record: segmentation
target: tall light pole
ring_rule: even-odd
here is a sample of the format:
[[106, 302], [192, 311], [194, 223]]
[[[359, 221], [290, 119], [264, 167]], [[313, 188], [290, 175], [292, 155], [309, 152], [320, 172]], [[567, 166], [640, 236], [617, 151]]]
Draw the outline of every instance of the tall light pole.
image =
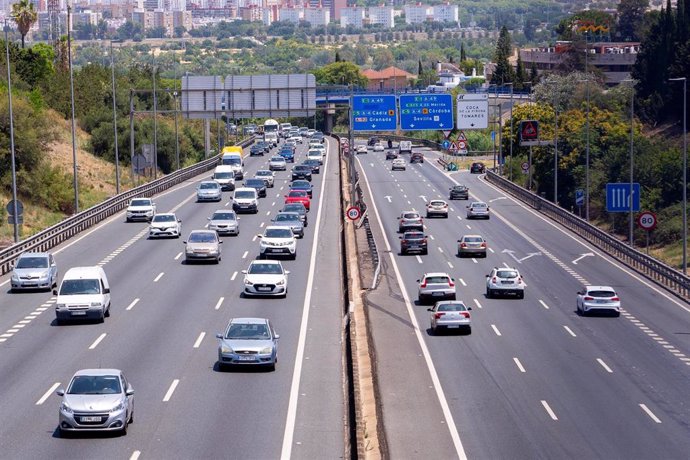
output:
[[681, 77], [677, 78], [672, 78], [668, 81], [683, 81], [683, 208], [682, 212], [683, 220], [683, 243], [682, 266], [683, 273], [686, 274], [687, 266], [687, 235], [688, 231], [687, 224], [687, 77]]
[[13, 217], [14, 242], [17, 243], [19, 240], [19, 219], [17, 195], [16, 161], [15, 152], [14, 137], [13, 116], [12, 95], [10, 69], [9, 47], [8, 32], [9, 28], [6, 18], [4, 27], [6, 47], [6, 64], [7, 70], [8, 92], [9, 113], [10, 123], [10, 136], [11, 158], [12, 191]]
[[153, 78], [153, 106], [154, 128], [153, 150], [154, 158], [154, 180], [157, 179], [158, 158], [157, 145], [157, 105], [156, 82], [156, 70], [155, 55], [155, 51], [156, 50], [152, 49], [152, 60], [153, 66], [152, 70]]
[[[513, 81], [507, 84], [510, 85], [511, 92], [510, 93], [510, 150], [509, 152], [511, 160], [511, 181], [512, 179], [512, 167], [513, 145], [513, 140], [514, 136], [513, 129], [513, 96], [514, 90]], [[502, 164], [501, 166], [501, 172], [503, 171]], [[502, 162], [505, 163], [505, 161]]]
[[621, 80], [624, 82], [629, 82], [631, 87], [630, 112], [630, 136], [629, 140], [630, 146], [630, 154], [629, 152], [630, 160], [629, 183], [629, 243], [631, 247], [634, 247], [634, 239], [633, 204], [634, 204], [633, 193], [634, 190], [633, 185], [634, 173], [633, 169], [634, 165], [634, 137], [633, 139], [634, 131], [634, 99], [635, 89], [634, 91], [635, 80], [631, 79]]
[[112, 88], [113, 110], [114, 145], [115, 153], [116, 181], [116, 194], [120, 195], [120, 180], [119, 157], [118, 132], [117, 125], [117, 113], [116, 96], [115, 73], [114, 61], [113, 44], [113, 39], [110, 42], [110, 54], [111, 68]]
[[179, 170], [180, 168], [180, 157], [179, 142], [178, 119], [178, 105], [177, 76], [177, 56], [175, 53], [174, 72], [174, 89], [173, 93], [175, 108], [174, 122], [175, 126], [176, 148], [176, 169]]
[[74, 199], [75, 200], [74, 209], [75, 214], [79, 212], [78, 172], [76, 142], [75, 104], [74, 97], [74, 91], [73, 72], [71, 46], [71, 7], [68, 3], [67, 8], [67, 31], [68, 53], [68, 62], [70, 77], [71, 116], [71, 132], [72, 142], [73, 164], [73, 177]]
[[585, 191], [585, 220], [589, 222], [590, 216], [589, 212], [590, 208], [590, 179], [589, 175], [590, 159], [590, 78], [588, 72], [588, 57], [589, 53], [588, 42], [588, 31], [585, 36], [586, 43], [585, 54], [585, 72], [587, 76], [586, 83], [587, 104], [586, 119], [586, 148]]
[[553, 91], [553, 106], [555, 114], [554, 133], [554, 196], [553, 200], [554, 204], [558, 205], [558, 105], [557, 95], [558, 93], [558, 82], [553, 80], [545, 82], [548, 84], [553, 85], [557, 88]]

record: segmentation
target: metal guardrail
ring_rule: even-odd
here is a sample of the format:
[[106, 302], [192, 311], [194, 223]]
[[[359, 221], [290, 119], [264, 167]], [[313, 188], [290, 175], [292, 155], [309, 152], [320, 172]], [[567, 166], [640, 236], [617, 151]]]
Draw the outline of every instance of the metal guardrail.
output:
[[[43, 252], [55, 247], [63, 242], [109, 217], [125, 209], [132, 197], [150, 197], [199, 174], [213, 168], [218, 162], [220, 154], [188, 167], [181, 169], [161, 178], [122, 193], [103, 202], [72, 216], [68, 217], [62, 221], [1, 251], [0, 252], [0, 275], [4, 275], [12, 270], [13, 263], [20, 254], [29, 251], [36, 251]], [[250, 138], [238, 144], [245, 148], [253, 142], [254, 138]]]
[[496, 185], [553, 220], [559, 223], [631, 268], [643, 274], [681, 297], [688, 299], [690, 295], [690, 278], [672, 267], [633, 248], [586, 221], [545, 199], [505, 179], [489, 170], [486, 175], [488, 181]]

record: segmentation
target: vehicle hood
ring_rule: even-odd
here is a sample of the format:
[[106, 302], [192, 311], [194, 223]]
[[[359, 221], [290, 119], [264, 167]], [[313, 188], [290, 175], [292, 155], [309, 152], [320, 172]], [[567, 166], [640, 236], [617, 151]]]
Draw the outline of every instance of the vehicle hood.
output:
[[153, 206], [130, 206], [126, 209], [129, 211], [148, 211], [153, 209]]
[[150, 224], [151, 229], [152, 228], [161, 229], [165, 229], [175, 227], [177, 226], [177, 222], [154, 222]]
[[27, 279], [36, 279], [46, 277], [49, 275], [49, 268], [14, 268], [13, 273], [19, 277]]
[[294, 219], [294, 220], [275, 222], [272, 223], [272, 226], [279, 227], [294, 229], [300, 230], [304, 227], [303, 223], [301, 219]]
[[274, 284], [288, 278], [284, 275], [278, 274], [246, 274], [244, 279], [256, 284]]
[[198, 194], [207, 195], [215, 195], [221, 192], [220, 191], [219, 189], [200, 189], [196, 191]]
[[59, 295], [57, 299], [57, 303], [60, 304], [72, 305], [79, 304], [89, 304], [93, 302], [102, 302], [104, 294], [97, 293], [97, 294], [66, 295]]
[[263, 340], [222, 339], [222, 343], [229, 347], [235, 352], [247, 351], [251, 351], [258, 352], [264, 348], [269, 347], [273, 347], [275, 346], [273, 341], [269, 339]]
[[89, 395], [77, 395], [65, 394], [63, 400], [74, 412], [108, 412], [118, 405], [123, 398], [121, 394]]
[[216, 219], [210, 221], [210, 225], [218, 225], [235, 226], [237, 225], [237, 221], [233, 220], [228, 220]]
[[216, 243], [204, 243], [192, 242], [188, 242], [187, 247], [188, 249], [196, 251], [199, 250], [215, 250], [219, 249], [219, 245]]
[[261, 241], [266, 245], [284, 246], [292, 243], [296, 243], [294, 238], [269, 238], [263, 237]]

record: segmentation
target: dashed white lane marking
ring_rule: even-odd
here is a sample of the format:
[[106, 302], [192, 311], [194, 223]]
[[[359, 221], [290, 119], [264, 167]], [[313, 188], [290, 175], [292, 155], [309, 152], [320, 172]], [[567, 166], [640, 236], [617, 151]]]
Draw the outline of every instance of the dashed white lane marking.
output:
[[163, 399], [163, 402], [168, 402], [171, 398], [175, 390], [179, 383], [179, 379], [174, 379], [165, 395]]
[[138, 460], [139, 457], [141, 453], [139, 450], [135, 450], [130, 457], [130, 459], [128, 460]]
[[136, 298], [126, 307], [126, 311], [128, 311], [132, 309], [140, 300], [139, 298]]
[[220, 297], [216, 304], [214, 308], [215, 310], [219, 310], [221, 306], [225, 299], [225, 297]]
[[406, 201], [408, 202], [406, 203], [411, 204], [411, 201], [409, 200]]
[[440, 247], [438, 247], [439, 252], [444, 253], [443, 249]]
[[469, 225], [467, 224], [466, 224], [466, 227], [469, 229], [473, 228]]
[[234, 271], [231, 277], [231, 281], [234, 281], [238, 273], [236, 270], [235, 273]]
[[265, 224], [263, 221], [261, 224], [260, 222], [260, 228], [263, 228]]
[[458, 278], [458, 281], [464, 286], [462, 287], [466, 287], [467, 286], [466, 282], [461, 278]]
[[417, 258], [418, 263], [422, 264], [423, 262], [422, 258], [418, 255], [416, 255], [416, 260]]
[[557, 421], [558, 419], [555, 414], [554, 412], [549, 405], [545, 400], [541, 400], [541, 403], [544, 408], [553, 421]]
[[274, 202], [276, 201], [272, 202], [271, 206], [275, 206], [276, 202]]
[[477, 262], [476, 258], [475, 259], [474, 257], [470, 259], [474, 262], [472, 263], [478, 264], [478, 260]]
[[458, 220], [462, 220], [461, 216], [456, 216]]
[[428, 235], [431, 240], [435, 240], [435, 239], [433, 235]]
[[245, 259], [247, 257], [248, 253], [248, 251], [245, 251], [243, 254], [242, 259]]
[[520, 372], [525, 373], [526, 371], [519, 359], [516, 357], [513, 358], [513, 359]]
[[478, 299], [474, 298], [476, 299], [473, 299], [474, 302], [476, 306], [480, 309], [482, 309], [483, 308]]
[[539, 300], [539, 302], [545, 309], [549, 309], [549, 307], [543, 300]]
[[60, 382], [55, 382], [50, 388], [35, 404], [36, 405], [42, 405], [53, 393], [60, 386]]
[[597, 358], [597, 362], [609, 373], [613, 373], [613, 372], [609, 366], [600, 358]]
[[174, 260], [178, 260], [183, 254], [183, 252], [179, 252], [175, 257]]
[[654, 422], [659, 424], [662, 423], [660, 419], [645, 405], [646, 404], [641, 403], [639, 405], [640, 407]]
[[447, 261], [447, 263], [449, 267], [449, 268], [453, 269], [454, 268], [453, 264], [449, 261]]
[[508, 264], [504, 262], [503, 265], [505, 268], [511, 268]]
[[563, 328], [573, 337], [577, 337], [576, 335], [568, 326], [564, 325]]
[[107, 333], [102, 333], [89, 347], [90, 350], [92, 350], [96, 348], [100, 343], [107, 335]]
[[501, 336], [501, 332], [498, 329], [494, 324], [491, 324], [491, 327], [494, 331], [497, 336]]
[[200, 345], [204, 338], [206, 334], [205, 332], [201, 332], [194, 344], [193, 347], [193, 348], [197, 349]]
[[158, 282], [164, 275], [164, 272], [161, 272], [154, 280], [154, 282]]
[[267, 211], [266, 214], [268, 217], [270, 215], [270, 211]]
[[488, 249], [491, 253], [495, 253], [495, 252], [490, 246]]

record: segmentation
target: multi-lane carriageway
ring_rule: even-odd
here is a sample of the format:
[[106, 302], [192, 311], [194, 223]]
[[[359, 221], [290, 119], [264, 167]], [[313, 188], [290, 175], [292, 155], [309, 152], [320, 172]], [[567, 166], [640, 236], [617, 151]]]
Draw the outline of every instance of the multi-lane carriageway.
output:
[[[361, 176], [370, 193], [370, 216], [383, 256], [383, 283], [367, 297], [386, 444], [390, 458], [687, 458], [690, 451], [688, 395], [690, 391], [690, 307], [523, 206], [482, 180], [465, 172], [448, 175], [430, 161], [391, 173], [390, 162], [371, 152], [357, 157]], [[10, 294], [6, 277], [0, 278], [0, 415], [0, 458], [336, 458], [346, 455], [347, 411], [343, 389], [342, 300], [338, 235], [343, 219], [340, 210], [335, 143], [329, 138], [327, 163], [315, 180], [315, 195], [305, 238], [298, 242], [298, 260], [284, 262], [291, 273], [288, 299], [241, 299], [241, 271], [259, 251], [256, 237], [281, 205], [289, 173], [278, 173], [276, 185], [261, 202], [258, 215], [242, 215], [240, 237], [223, 237], [223, 261], [218, 265], [183, 265], [181, 240], [146, 241], [146, 224], [126, 224], [120, 214], [54, 250], [62, 274], [72, 266], [101, 264], [113, 285], [113, 315], [102, 324], [54, 325], [53, 296], [45, 293]], [[102, 366], [122, 368], [135, 388], [136, 420], [125, 438], [94, 435], [61, 440], [57, 435], [58, 386], [65, 386], [76, 369]], [[280, 336], [278, 369], [273, 373], [242, 369], [234, 372], [217, 372], [215, 336], [232, 316], [265, 316], [272, 320]], [[443, 198], [455, 180], [469, 184], [473, 198], [490, 202], [493, 217], [488, 221], [466, 221], [463, 202], [451, 202], [450, 219], [426, 219], [430, 247], [429, 256], [398, 256], [397, 216], [405, 209], [423, 210], [424, 199]], [[429, 336], [427, 307], [416, 305], [416, 280], [425, 271], [447, 271], [458, 280], [459, 297], [472, 307], [473, 335]], [[203, 226], [213, 210], [228, 203], [227, 193], [220, 205], [194, 203], [194, 187], [208, 173], [156, 197], [158, 210], [174, 210], [183, 221], [183, 234]], [[619, 291], [626, 312], [619, 318], [581, 317], [575, 313], [575, 293], [583, 283], [611, 284]], [[484, 298], [484, 276], [492, 266], [505, 264], [518, 267], [528, 285], [525, 300]], [[463, 232], [484, 234], [491, 249], [486, 259], [457, 259], [454, 243]], [[269, 158], [248, 158], [249, 176]]]

